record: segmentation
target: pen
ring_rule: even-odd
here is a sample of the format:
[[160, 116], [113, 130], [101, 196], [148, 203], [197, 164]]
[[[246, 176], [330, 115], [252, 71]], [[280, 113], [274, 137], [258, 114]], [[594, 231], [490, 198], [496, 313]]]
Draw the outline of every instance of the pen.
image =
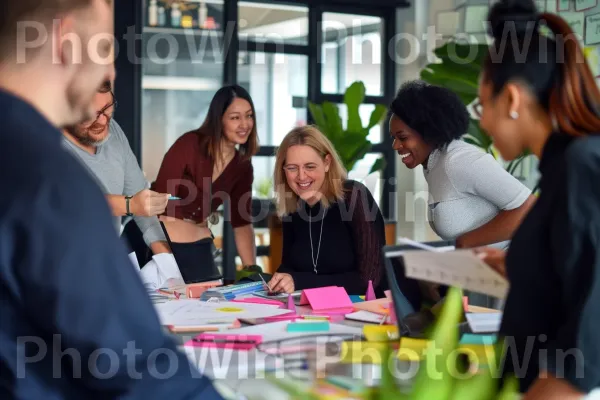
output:
[[269, 286], [265, 280], [260, 273], [258, 274], [263, 282], [263, 283], [266, 288], [267, 292], [271, 292], [271, 290]]
[[257, 344], [257, 341], [253, 340], [248, 340], [230, 339], [232, 340], [224, 339], [210, 339], [196, 338], [191, 339], [195, 342], [206, 343], [222, 343], [243, 344]]

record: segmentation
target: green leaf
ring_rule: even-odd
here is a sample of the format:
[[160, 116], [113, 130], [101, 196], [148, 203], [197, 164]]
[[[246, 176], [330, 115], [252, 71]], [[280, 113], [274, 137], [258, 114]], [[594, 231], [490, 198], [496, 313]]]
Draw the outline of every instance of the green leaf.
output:
[[387, 167], [387, 162], [385, 158], [386, 157], [381, 157], [375, 161], [371, 168], [369, 172], [369, 174], [385, 169], [386, 165]]
[[460, 65], [466, 68], [472, 68], [480, 71], [484, 60], [489, 51], [489, 47], [485, 44], [464, 44], [453, 42], [448, 42], [434, 51], [435, 55], [442, 60], [443, 63], [451, 63]]
[[323, 111], [326, 118], [327, 135], [330, 139], [334, 139], [343, 136], [343, 128], [338, 106], [336, 104], [329, 102], [323, 102], [322, 107]]
[[344, 95], [344, 102], [347, 107], [348, 120], [346, 129], [349, 131], [357, 132], [363, 129], [362, 123], [359, 112], [359, 107], [364, 100], [366, 89], [364, 83], [360, 81], [358, 81], [351, 84], [347, 89]]
[[498, 382], [489, 371], [485, 371], [469, 378], [463, 379], [457, 379], [452, 391], [452, 393], [449, 400], [469, 400], [473, 399], [484, 400], [493, 400], [497, 391]]
[[327, 122], [324, 115], [323, 108], [319, 105], [309, 102], [308, 106], [312, 117], [315, 122], [317, 126], [326, 136], [328, 135], [327, 126]]
[[481, 147], [481, 144], [476, 140], [468, 135], [466, 135], [462, 137], [463, 141], [464, 141], [477, 147]]
[[384, 117], [387, 112], [387, 106], [381, 104], [377, 104], [371, 114], [369, 122], [366, 128], [365, 127], [366, 131], [368, 131], [375, 126], [381, 123]]
[[450, 90], [457, 94], [466, 106], [478, 97], [478, 91], [469, 85], [438, 74], [434, 74], [426, 69], [421, 72], [421, 79], [433, 85], [440, 86]]
[[460, 82], [466, 86], [469, 86], [477, 91], [479, 79], [479, 70], [471, 70], [461, 65], [449, 63], [445, 63], [443, 64], [434, 64], [428, 65], [426, 69], [435, 76], [442, 77], [448, 80]]
[[517, 400], [521, 398], [519, 384], [518, 380], [515, 376], [511, 376], [504, 380], [504, 384], [496, 400]]
[[454, 379], [449, 369], [447, 358], [458, 346], [458, 331], [457, 326], [461, 319], [463, 311], [462, 292], [459, 288], [451, 287], [448, 292], [438, 319], [434, 328], [431, 339], [425, 351], [424, 359], [420, 364], [413, 389], [412, 400], [448, 399], [454, 384]]
[[489, 136], [480, 128], [479, 121], [471, 118], [469, 125], [468, 131], [468, 135], [472, 137], [475, 141], [479, 143], [479, 147], [483, 149], [484, 151], [489, 152], [493, 142], [490, 136]]

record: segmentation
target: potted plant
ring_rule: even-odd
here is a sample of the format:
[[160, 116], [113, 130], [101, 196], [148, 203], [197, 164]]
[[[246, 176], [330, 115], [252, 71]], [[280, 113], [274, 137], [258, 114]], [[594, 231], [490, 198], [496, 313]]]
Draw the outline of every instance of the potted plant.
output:
[[[339, 155], [343, 164], [347, 171], [351, 171], [357, 162], [361, 160], [372, 148], [372, 143], [367, 139], [370, 129], [382, 122], [387, 112], [387, 105], [377, 104], [371, 114], [368, 122], [364, 123], [361, 119], [359, 112], [359, 107], [364, 102], [366, 90], [363, 81], [356, 81], [347, 88], [344, 94], [344, 103], [347, 108], [347, 121], [342, 121], [338, 105], [331, 102], [324, 102], [320, 104], [309, 102], [309, 110], [313, 119], [320, 130], [332, 143]], [[369, 174], [383, 169], [386, 164], [383, 156], [372, 164]]]
[[[457, 94], [466, 106], [471, 105], [478, 96], [479, 77], [483, 62], [489, 47], [485, 44], [461, 44], [451, 41], [434, 50], [437, 61], [426, 65], [420, 74], [421, 79], [431, 84], [446, 88]], [[492, 139], [481, 129], [478, 119], [471, 117], [468, 131], [464, 136], [463, 140], [478, 147], [498, 158], [498, 154], [493, 145]], [[508, 163], [505, 167], [509, 173], [514, 174], [519, 166], [529, 154], [525, 153], [518, 158]]]

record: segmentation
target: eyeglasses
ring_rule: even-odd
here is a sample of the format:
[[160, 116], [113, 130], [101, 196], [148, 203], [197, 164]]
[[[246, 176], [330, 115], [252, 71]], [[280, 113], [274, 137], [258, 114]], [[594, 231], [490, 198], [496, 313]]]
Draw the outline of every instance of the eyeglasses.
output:
[[282, 168], [287, 172], [291, 174], [297, 174], [302, 167], [304, 171], [310, 171], [310, 172], [314, 171], [317, 167], [316, 165], [308, 165], [300, 167], [296, 165], [287, 165]]
[[481, 118], [482, 117], [483, 107], [479, 99], [476, 99], [474, 103], [472, 103], [471, 108], [474, 114], [479, 118]]
[[95, 120], [99, 119], [101, 115], [105, 115], [105, 117], [110, 118], [114, 112], [117, 106], [117, 102], [115, 98], [114, 94], [111, 90], [110, 93], [112, 98], [112, 102], [104, 107], [99, 111], [96, 114], [96, 118]]

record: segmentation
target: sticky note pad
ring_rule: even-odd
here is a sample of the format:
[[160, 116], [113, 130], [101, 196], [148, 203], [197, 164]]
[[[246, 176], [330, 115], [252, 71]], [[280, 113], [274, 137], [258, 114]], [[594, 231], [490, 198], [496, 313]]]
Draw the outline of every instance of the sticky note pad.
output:
[[330, 325], [328, 321], [321, 321], [317, 322], [303, 322], [289, 323], [287, 326], [287, 332], [324, 332], [329, 331]]
[[460, 344], [468, 344], [487, 345], [491, 345], [496, 343], [497, 339], [497, 335], [474, 334], [464, 333], [460, 341]]

